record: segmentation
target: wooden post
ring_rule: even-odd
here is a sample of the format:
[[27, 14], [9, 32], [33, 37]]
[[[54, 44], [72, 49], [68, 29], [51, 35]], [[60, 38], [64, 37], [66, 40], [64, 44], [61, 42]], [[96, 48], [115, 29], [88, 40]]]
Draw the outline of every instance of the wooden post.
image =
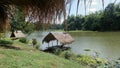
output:
[[63, 48], [64, 44], [63, 45], [62, 43], [61, 48]]
[[52, 41], [52, 45], [53, 47], [53, 43]]
[[57, 41], [57, 46], [58, 44], [58, 39]]
[[48, 42], [48, 46], [49, 48], [49, 44]]
[[64, 31], [67, 32], [67, 20], [65, 18], [64, 25]]

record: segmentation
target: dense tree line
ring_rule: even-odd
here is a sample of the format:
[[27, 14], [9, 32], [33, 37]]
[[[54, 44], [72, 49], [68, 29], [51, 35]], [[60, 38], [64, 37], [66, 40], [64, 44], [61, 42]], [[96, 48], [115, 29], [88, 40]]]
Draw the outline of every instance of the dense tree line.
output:
[[104, 10], [100, 11], [98, 11], [94, 13], [84, 16], [80, 15], [74, 16], [75, 15], [68, 16], [67, 21], [67, 29], [70, 30], [85, 30], [100, 31], [119, 31], [120, 29], [120, 4], [116, 4], [116, 5], [112, 3], [110, 3]]

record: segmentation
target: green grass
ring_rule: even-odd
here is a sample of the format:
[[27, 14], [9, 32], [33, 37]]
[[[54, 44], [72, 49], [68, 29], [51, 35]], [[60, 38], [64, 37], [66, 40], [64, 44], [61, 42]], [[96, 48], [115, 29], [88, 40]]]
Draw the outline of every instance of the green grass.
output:
[[81, 65], [73, 61], [67, 60], [57, 56], [47, 53], [42, 52], [31, 47], [32, 46], [28, 46], [25, 44], [21, 43], [17, 41], [14, 41], [14, 44], [10, 46], [16, 47], [14, 48], [19, 48], [18, 50], [14, 49], [4, 48], [6, 47], [0, 47], [0, 68], [83, 68]]

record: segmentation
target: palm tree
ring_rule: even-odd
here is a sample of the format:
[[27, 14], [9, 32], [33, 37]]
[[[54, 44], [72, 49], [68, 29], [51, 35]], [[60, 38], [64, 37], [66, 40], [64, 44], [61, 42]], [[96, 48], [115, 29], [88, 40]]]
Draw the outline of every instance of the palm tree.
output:
[[65, 7], [67, 3], [71, 0], [0, 0], [0, 31], [3, 31], [7, 24], [6, 20], [9, 18], [7, 17], [13, 15], [12, 12], [12, 11], [14, 8], [14, 6], [19, 6], [23, 11], [24, 9], [24, 14], [27, 15], [25, 16], [29, 18], [29, 20], [34, 19], [39, 19], [40, 22], [44, 23], [48, 23], [54, 21], [56, 19], [60, 19], [61, 17], [65, 17], [66, 13], [66, 7]]
[[[70, 7], [68, 8], [70, 9], [71, 8], [71, 4], [72, 0], [0, 0], [0, 31], [3, 31], [7, 24], [8, 24], [7, 21], [8, 23], [7, 19], [8, 21], [8, 16], [12, 16], [13, 15], [12, 12], [13, 8], [14, 10], [14, 6], [19, 6], [24, 12], [25, 15], [27, 15], [25, 16], [29, 18], [29, 20], [34, 19], [39, 19], [40, 22], [44, 23], [48, 23], [52, 22], [56, 20], [58, 20], [62, 17], [64, 17], [65, 20], [66, 16], [66, 6]], [[79, 6], [79, 2], [83, 1], [85, 6], [86, 6], [86, 0], [78, 0], [78, 2], [77, 6]], [[104, 0], [101, 0], [103, 4], [104, 7]], [[93, 2], [91, 1], [93, 0], [89, 0], [89, 3]], [[78, 11], [78, 10], [77, 10], [76, 15]], [[71, 11], [69, 9], [69, 12]], [[78, 7], [76, 8], [78, 9]]]
[[7, 13], [7, 9], [6, 11], [7, 7], [4, 5], [0, 5], [0, 31], [4, 31], [4, 28], [7, 28], [8, 20]]

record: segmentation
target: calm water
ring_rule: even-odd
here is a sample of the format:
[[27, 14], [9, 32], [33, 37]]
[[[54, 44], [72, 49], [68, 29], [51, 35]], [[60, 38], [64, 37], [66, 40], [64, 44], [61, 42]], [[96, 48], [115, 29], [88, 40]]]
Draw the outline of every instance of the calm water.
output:
[[[72, 50], [73, 53], [78, 54], [85, 54], [93, 56], [97, 55], [95, 53], [96, 51], [99, 55], [99, 57], [110, 60], [114, 60], [120, 58], [120, 32], [70, 32], [69, 35], [70, 33], [75, 40], [76, 41], [71, 44], [68, 45], [71, 46]], [[40, 42], [47, 33], [45, 32], [35, 32], [28, 36], [29, 39], [36, 38], [37, 38], [38, 42], [39, 40]], [[43, 48], [47, 46], [47, 43], [46, 45], [42, 45], [41, 48]], [[85, 49], [90, 49], [90, 51], [85, 51]], [[50, 44], [55, 44], [55, 41], [52, 43]]]

